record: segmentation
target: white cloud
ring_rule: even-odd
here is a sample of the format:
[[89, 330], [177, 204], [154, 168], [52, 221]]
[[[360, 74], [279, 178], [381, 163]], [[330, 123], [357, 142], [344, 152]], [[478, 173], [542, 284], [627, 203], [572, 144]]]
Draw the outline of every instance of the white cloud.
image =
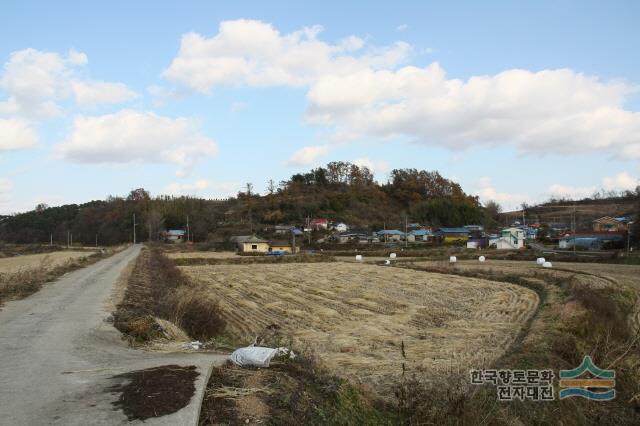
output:
[[202, 157], [215, 155], [217, 151], [216, 143], [201, 133], [197, 124], [194, 120], [186, 118], [172, 118], [160, 116], [153, 113], [125, 109], [116, 113], [98, 116], [80, 116], [75, 118], [72, 132], [64, 142], [56, 147], [58, 154], [63, 158], [83, 163], [106, 163], [155, 162], [176, 164], [179, 168], [177, 174], [181, 176], [189, 173], [192, 168]]
[[410, 27], [406, 24], [402, 24], [396, 27], [396, 31], [401, 32], [407, 31], [406, 30]]
[[[129, 100], [132, 92], [123, 83], [108, 83], [85, 81], [79, 77], [77, 72], [78, 68], [88, 63], [88, 59], [84, 53], [72, 50], [64, 56], [54, 52], [44, 52], [31, 48], [12, 52], [0, 78], [0, 89], [7, 94], [7, 99], [0, 102], [0, 113], [19, 115], [38, 118], [47, 118], [62, 114], [62, 110], [58, 102], [74, 95], [81, 104], [88, 103], [95, 104], [103, 101], [112, 102], [126, 92], [128, 96], [123, 100]], [[103, 89], [112, 93], [95, 93]]]
[[493, 76], [476, 76], [467, 80], [449, 79], [440, 65], [435, 63], [425, 68], [408, 66], [395, 71], [366, 69], [350, 75], [335, 75], [322, 77], [309, 91], [307, 117], [309, 122], [336, 126], [337, 132], [351, 138], [366, 136], [376, 138], [408, 138], [418, 143], [440, 145], [455, 148], [483, 145], [513, 145], [523, 152], [572, 154], [591, 151], [605, 151], [621, 157], [640, 159], [640, 113], [623, 109], [624, 100], [636, 89], [621, 82], [603, 82], [567, 69], [533, 72], [517, 69], [505, 71]]
[[191, 183], [171, 183], [164, 188], [163, 192], [169, 195], [195, 195], [206, 196], [212, 198], [225, 198], [236, 195], [239, 190], [241, 185], [237, 183], [213, 183], [205, 179], [201, 179]]
[[122, 83], [117, 83], [94, 81], [72, 81], [71, 86], [76, 103], [81, 106], [94, 106], [100, 104], [111, 104], [124, 102], [135, 99], [138, 95]]
[[387, 173], [390, 169], [388, 162], [382, 161], [373, 161], [366, 157], [362, 157], [356, 159], [351, 162], [360, 167], [367, 167], [372, 173], [376, 174]]
[[282, 34], [270, 24], [259, 21], [242, 19], [220, 22], [218, 34], [210, 38], [194, 32], [183, 35], [179, 52], [167, 69], [163, 72], [163, 76], [206, 94], [213, 88], [220, 85], [265, 87], [270, 86], [292, 86], [297, 87], [309, 85], [325, 74], [350, 74], [369, 67], [392, 67], [405, 60], [410, 52], [410, 45], [400, 42], [385, 48], [364, 50], [358, 57], [347, 54], [362, 50], [365, 44], [361, 38], [350, 36], [333, 45], [319, 40], [317, 36], [323, 29], [319, 26], [307, 27], [289, 34]]
[[327, 154], [330, 150], [330, 145], [317, 145], [315, 146], [307, 146], [295, 152], [287, 162], [288, 165], [297, 166], [307, 166], [311, 165], [316, 162], [318, 158], [322, 156]]
[[575, 199], [590, 197], [601, 189], [608, 191], [622, 191], [629, 190], [633, 191], [640, 183], [640, 179], [635, 178], [626, 172], [622, 172], [614, 176], [606, 176], [602, 178], [601, 186], [592, 185], [590, 186], [575, 186], [559, 184], [553, 184], [548, 189], [549, 195]]
[[28, 123], [24, 120], [16, 118], [4, 119], [0, 118], [0, 152], [3, 151], [23, 149], [29, 148], [34, 146], [38, 143], [38, 138], [36, 132], [32, 130]]
[[[553, 154], [599, 153], [625, 159], [640, 160], [640, 113], [625, 108], [625, 103], [638, 88], [620, 81], [606, 81], [568, 69], [548, 69], [535, 72], [522, 69], [509, 69], [494, 75], [477, 75], [464, 80], [448, 77], [438, 62], [425, 67], [401, 66], [415, 49], [402, 41], [383, 49], [368, 45], [360, 37], [350, 36], [335, 44], [320, 40], [321, 26], [308, 27], [288, 34], [282, 34], [270, 24], [252, 20], [222, 21], [215, 36], [208, 38], [195, 32], [183, 36], [179, 53], [162, 75], [206, 94], [219, 85], [260, 87], [273, 86], [308, 87], [306, 119], [308, 123], [327, 126], [334, 133], [330, 141], [345, 142], [360, 138], [387, 140], [401, 139], [427, 145], [439, 145], [454, 149], [476, 146], [511, 146], [524, 153]], [[314, 151], [305, 148], [293, 155], [307, 157]], [[304, 158], [297, 163], [309, 164]], [[424, 53], [434, 52], [430, 47]]]
[[548, 191], [550, 195], [558, 197], [574, 199], [584, 198], [590, 196], [599, 189], [595, 186], [575, 186], [559, 184], [553, 184], [549, 187]]
[[490, 200], [498, 203], [506, 210], [510, 210], [518, 207], [523, 202], [531, 202], [530, 196], [518, 193], [514, 193], [500, 192], [494, 188], [490, 177], [484, 176], [480, 178], [476, 187], [476, 195], [478, 195], [483, 203], [485, 203]]
[[606, 190], [611, 190], [620, 191], [631, 190], [631, 191], [635, 190], [637, 186], [640, 186], [640, 179], [636, 178], [632, 176], [626, 172], [622, 172], [612, 177], [607, 177], [603, 178], [603, 188]]

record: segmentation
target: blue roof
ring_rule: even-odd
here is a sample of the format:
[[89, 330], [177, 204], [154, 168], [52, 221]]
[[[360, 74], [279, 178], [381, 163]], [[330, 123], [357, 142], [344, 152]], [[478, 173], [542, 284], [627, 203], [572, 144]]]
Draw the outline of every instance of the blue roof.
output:
[[461, 228], [441, 228], [437, 231], [439, 232], [446, 233], [469, 233], [469, 230], [463, 227]]
[[417, 236], [432, 235], [432, 233], [430, 230], [426, 230], [422, 229], [420, 230], [415, 230], [410, 232], [410, 234]]
[[397, 230], [382, 230], [377, 232], [379, 236], [380, 235], [404, 235], [404, 232]]

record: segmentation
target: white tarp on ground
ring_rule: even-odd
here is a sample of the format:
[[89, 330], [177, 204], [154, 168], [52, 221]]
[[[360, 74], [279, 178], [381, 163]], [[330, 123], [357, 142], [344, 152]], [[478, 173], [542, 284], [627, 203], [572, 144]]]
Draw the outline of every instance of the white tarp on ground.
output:
[[287, 355], [291, 358], [295, 358], [295, 354], [287, 348], [282, 347], [278, 348], [259, 347], [255, 346], [250, 346], [237, 349], [228, 358], [234, 363], [240, 366], [269, 367], [271, 360], [276, 356]]

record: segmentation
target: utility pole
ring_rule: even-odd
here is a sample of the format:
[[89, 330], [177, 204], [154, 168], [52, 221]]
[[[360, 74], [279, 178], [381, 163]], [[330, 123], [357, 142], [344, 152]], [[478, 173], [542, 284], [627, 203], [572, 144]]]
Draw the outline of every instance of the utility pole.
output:
[[133, 213], [133, 244], [136, 244], [136, 222], [135, 213]]
[[572, 221], [572, 225], [573, 231], [572, 230], [573, 236], [573, 252], [575, 256], [576, 250], [577, 241], [576, 234], [576, 214], [575, 203], [573, 207]]
[[627, 257], [629, 257], [630, 253], [630, 242], [631, 226], [634, 222], [632, 221], [627, 223]]
[[191, 241], [190, 240], [190, 234], [189, 221], [189, 217], [187, 214], [187, 226], [186, 224], [187, 230], [187, 242]]
[[73, 246], [73, 235], [74, 234], [70, 233], [70, 245]]
[[50, 241], [49, 245], [52, 246], [53, 240], [52, 233], [50, 233]]
[[406, 213], [405, 216], [405, 248], [409, 247], [408, 246], [408, 233], [407, 235], [408, 229], [408, 219]]
[[296, 254], [296, 247], [295, 234], [292, 229], [291, 231], [292, 235], [292, 254]]
[[67, 234], [67, 242], [66, 246], [67, 250], [69, 248], [70, 236], [70, 232], [68, 229]]

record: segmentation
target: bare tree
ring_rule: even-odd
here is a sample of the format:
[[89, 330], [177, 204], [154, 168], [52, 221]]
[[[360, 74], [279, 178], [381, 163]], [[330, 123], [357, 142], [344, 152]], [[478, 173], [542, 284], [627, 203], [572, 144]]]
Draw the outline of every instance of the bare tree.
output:
[[154, 209], [149, 211], [146, 215], [146, 221], [147, 225], [150, 235], [150, 240], [157, 240], [160, 232], [164, 227], [164, 223], [165, 221], [164, 217], [160, 211]]
[[267, 190], [268, 190], [269, 195], [273, 195], [274, 194], [276, 190], [276, 186], [274, 181], [272, 180], [274, 179], [270, 179], [268, 182]]

